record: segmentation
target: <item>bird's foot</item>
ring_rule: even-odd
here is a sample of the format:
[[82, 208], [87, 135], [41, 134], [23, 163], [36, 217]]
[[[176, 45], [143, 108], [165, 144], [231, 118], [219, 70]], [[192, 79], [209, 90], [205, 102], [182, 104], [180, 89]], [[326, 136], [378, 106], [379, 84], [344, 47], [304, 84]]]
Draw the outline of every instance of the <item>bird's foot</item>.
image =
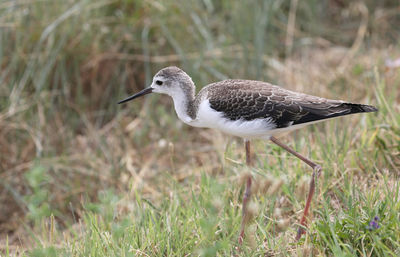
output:
[[297, 242], [302, 236], [302, 235], [306, 233], [305, 229], [303, 227], [299, 227], [297, 233], [296, 238], [295, 238]]

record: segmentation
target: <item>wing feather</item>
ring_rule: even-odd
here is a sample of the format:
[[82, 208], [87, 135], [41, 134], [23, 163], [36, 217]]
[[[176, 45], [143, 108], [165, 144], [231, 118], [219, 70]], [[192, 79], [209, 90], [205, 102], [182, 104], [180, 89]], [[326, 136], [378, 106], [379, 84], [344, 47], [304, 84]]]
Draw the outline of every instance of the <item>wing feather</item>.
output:
[[349, 114], [358, 112], [375, 111], [377, 109], [371, 106], [347, 103], [337, 100], [331, 100], [319, 97], [293, 92], [265, 82], [244, 80], [226, 80], [212, 84], [207, 87], [209, 101], [212, 109], [223, 113], [224, 117], [233, 121], [242, 119], [245, 120], [251, 120], [263, 118], [271, 118], [277, 128], [283, 128], [292, 125], [305, 123]]

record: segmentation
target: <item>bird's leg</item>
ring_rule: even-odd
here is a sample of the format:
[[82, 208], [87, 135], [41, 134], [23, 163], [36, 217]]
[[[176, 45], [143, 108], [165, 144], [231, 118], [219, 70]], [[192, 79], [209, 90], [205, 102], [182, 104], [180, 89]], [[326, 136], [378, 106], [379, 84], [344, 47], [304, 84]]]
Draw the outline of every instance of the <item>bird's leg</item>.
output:
[[246, 156], [246, 164], [249, 166], [251, 166], [252, 161], [251, 158], [251, 153], [250, 142], [249, 140], [245, 140], [245, 144]]
[[[247, 208], [251, 195], [251, 189], [252, 179], [251, 174], [247, 176], [246, 181], [246, 187], [245, 192], [243, 197], [242, 208], [242, 215], [241, 228], [238, 240], [239, 244], [242, 244], [244, 236], [245, 228], [245, 226], [248, 221], [248, 212]], [[251, 167], [251, 158], [250, 145], [250, 141], [246, 140], [245, 139], [246, 159], [246, 164]]]
[[302, 237], [300, 236], [305, 233], [304, 226], [306, 225], [306, 221], [308, 214], [313, 194], [314, 194], [315, 188], [315, 182], [318, 177], [320, 174], [321, 170], [321, 166], [317, 164], [300, 154], [296, 152], [291, 148], [281, 142], [276, 138], [272, 136], [270, 139], [271, 141], [297, 157], [303, 161], [310, 166], [313, 170], [313, 172], [311, 180], [309, 186], [309, 190], [303, 215], [300, 221], [300, 225], [301, 225], [298, 230], [296, 237], [296, 240], [298, 240]]

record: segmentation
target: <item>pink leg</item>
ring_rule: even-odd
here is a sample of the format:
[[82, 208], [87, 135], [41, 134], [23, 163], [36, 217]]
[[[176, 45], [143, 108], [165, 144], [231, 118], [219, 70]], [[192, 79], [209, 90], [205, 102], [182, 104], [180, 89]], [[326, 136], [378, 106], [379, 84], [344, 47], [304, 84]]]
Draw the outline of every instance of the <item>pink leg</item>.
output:
[[246, 156], [246, 164], [249, 166], [251, 166], [252, 162], [251, 157], [251, 153], [250, 142], [249, 140], [245, 140], [245, 144]]
[[299, 240], [304, 232], [305, 234], [304, 226], [306, 226], [307, 220], [306, 220], [308, 215], [311, 202], [315, 189], [315, 181], [316, 179], [319, 175], [321, 171], [321, 166], [313, 162], [300, 154], [296, 152], [292, 149], [278, 140], [274, 137], [270, 137], [271, 141], [297, 157], [303, 161], [310, 166], [313, 170], [312, 178], [310, 182], [308, 195], [307, 198], [305, 207], [302, 218], [301, 217], [300, 223], [301, 227], [299, 228], [296, 236], [296, 240]]
[[[238, 240], [239, 244], [242, 244], [244, 236], [245, 228], [245, 226], [248, 220], [247, 219], [248, 214], [247, 209], [248, 203], [250, 199], [251, 195], [251, 188], [252, 180], [251, 175], [247, 177], [245, 193], [243, 197], [242, 208], [242, 215], [241, 228]], [[246, 156], [246, 163], [249, 167], [251, 164], [250, 141], [246, 140], [245, 142]]]

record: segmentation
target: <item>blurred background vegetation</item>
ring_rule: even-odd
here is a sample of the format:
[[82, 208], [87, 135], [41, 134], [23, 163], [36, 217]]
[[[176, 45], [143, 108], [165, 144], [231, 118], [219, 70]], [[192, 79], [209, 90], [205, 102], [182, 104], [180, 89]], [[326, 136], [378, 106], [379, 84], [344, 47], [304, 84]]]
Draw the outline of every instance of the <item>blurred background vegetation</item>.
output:
[[[2, 0], [0, 6], [0, 244], [15, 245], [22, 248], [38, 244], [31, 236], [51, 220], [61, 231], [77, 224], [86, 211], [97, 211], [107, 216], [107, 210], [100, 211], [103, 205], [115, 209], [114, 196], [129, 195], [133, 197], [138, 192], [145, 198], [157, 202], [167, 196], [172, 184], [165, 181], [166, 176], [172, 176], [177, 183], [190, 184], [186, 179], [191, 170], [201, 169], [209, 174], [220, 174], [224, 166], [224, 148], [213, 132], [194, 130], [178, 122], [169, 98], [154, 96], [122, 107], [116, 104], [118, 100], [149, 85], [154, 73], [165, 66], [177, 65], [186, 71], [199, 87], [224, 78], [243, 78], [268, 81], [292, 89], [331, 98], [343, 98], [351, 101], [376, 104], [377, 94], [388, 95], [393, 106], [383, 111], [389, 118], [382, 117], [381, 123], [396, 127], [383, 136], [380, 132], [374, 137], [381, 151], [374, 154], [374, 161], [361, 158], [358, 168], [370, 162], [379, 169], [399, 170], [398, 121], [400, 81], [399, 68], [395, 65], [400, 57], [400, 6], [398, 0], [364, 1], [330, 0], [223, 1], [205, 0], [154, 1], [146, 0], [109, 0], [105, 1], [73, 0], [62, 1], [42, 0]], [[129, 212], [129, 206], [119, 203], [118, 212]], [[239, 151], [230, 157], [240, 159], [243, 154]], [[379, 91], [376, 86], [385, 82], [387, 86]]]

